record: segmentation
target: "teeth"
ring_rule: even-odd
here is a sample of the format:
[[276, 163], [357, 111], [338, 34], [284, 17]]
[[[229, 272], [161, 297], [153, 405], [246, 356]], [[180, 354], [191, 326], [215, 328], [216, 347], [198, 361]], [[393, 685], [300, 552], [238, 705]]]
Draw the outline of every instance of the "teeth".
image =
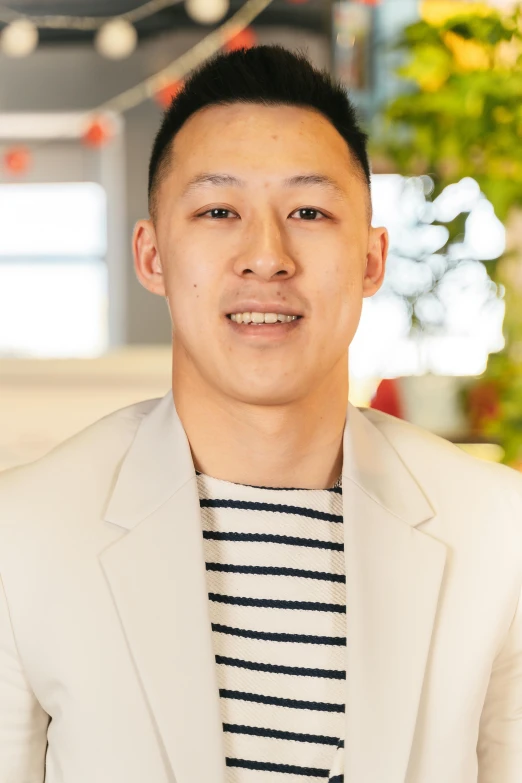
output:
[[271, 324], [279, 322], [288, 322], [296, 320], [297, 316], [272, 313], [266, 313], [247, 312], [241, 313], [231, 314], [231, 319], [237, 323], [252, 323], [256, 324], [269, 323]]

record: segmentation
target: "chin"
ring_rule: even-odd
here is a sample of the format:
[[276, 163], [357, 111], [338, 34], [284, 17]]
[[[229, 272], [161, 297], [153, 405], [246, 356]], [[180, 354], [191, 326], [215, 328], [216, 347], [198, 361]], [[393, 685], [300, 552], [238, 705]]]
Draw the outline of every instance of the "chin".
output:
[[253, 388], [245, 389], [245, 387], [237, 388], [223, 390], [226, 395], [236, 400], [245, 404], [263, 406], [279, 406], [291, 404], [306, 396], [307, 390], [301, 387], [300, 389], [293, 384], [287, 388], [281, 388], [281, 386], [261, 389], [257, 388], [252, 383]]

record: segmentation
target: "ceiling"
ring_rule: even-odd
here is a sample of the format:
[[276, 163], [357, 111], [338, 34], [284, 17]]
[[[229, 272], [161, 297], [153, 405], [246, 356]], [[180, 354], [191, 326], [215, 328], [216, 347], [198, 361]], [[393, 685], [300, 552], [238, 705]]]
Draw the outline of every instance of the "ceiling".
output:
[[[107, 16], [108, 18], [125, 13], [144, 4], [145, 0], [5, 0], [1, 5], [21, 14], [38, 15]], [[255, 20], [254, 25], [273, 26], [286, 26], [318, 32], [323, 31], [329, 34], [331, 0], [310, 0], [292, 3], [288, 0], [272, 0], [271, 4]], [[183, 2], [179, 2], [152, 15], [136, 23], [139, 38], [144, 39], [163, 33], [167, 30], [198, 27], [207, 33], [227, 20], [244, 5], [244, 0], [230, 0], [230, 11], [217, 25], [197, 25], [186, 13]], [[40, 43], [51, 44], [82, 42], [92, 40], [93, 32], [42, 28], [40, 32]]]

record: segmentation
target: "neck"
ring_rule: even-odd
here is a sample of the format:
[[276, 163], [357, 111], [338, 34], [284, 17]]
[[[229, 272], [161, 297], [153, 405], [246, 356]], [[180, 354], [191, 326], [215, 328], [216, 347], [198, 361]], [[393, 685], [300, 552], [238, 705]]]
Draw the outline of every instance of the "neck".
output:
[[343, 438], [348, 402], [348, 376], [346, 356], [332, 374], [306, 397], [283, 405], [254, 405], [231, 398], [208, 386], [199, 375], [184, 372], [182, 377], [173, 371], [173, 394], [176, 408], [189, 442], [196, 470], [216, 478], [237, 483], [280, 488], [288, 487], [312, 489], [322, 489], [334, 486], [341, 472], [343, 459]]

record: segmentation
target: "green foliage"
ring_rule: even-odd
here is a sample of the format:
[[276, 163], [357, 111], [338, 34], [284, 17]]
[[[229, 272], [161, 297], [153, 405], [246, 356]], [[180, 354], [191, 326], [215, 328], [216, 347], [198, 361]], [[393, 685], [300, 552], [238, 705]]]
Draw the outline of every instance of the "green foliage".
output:
[[[421, 20], [408, 26], [394, 48], [401, 50], [406, 59], [397, 74], [404, 80], [404, 91], [386, 107], [375, 130], [370, 152], [386, 156], [404, 176], [429, 174], [435, 183], [434, 198], [448, 185], [466, 176], [473, 177], [492, 204], [498, 217], [504, 222], [513, 206], [522, 206], [522, 11], [519, 6], [507, 14], [491, 9], [479, 16], [465, 11], [435, 24]], [[522, 462], [522, 294], [505, 272], [506, 264], [504, 258], [487, 264], [492, 278], [506, 288], [505, 350], [490, 357], [487, 371], [475, 384], [494, 389], [499, 399], [495, 414], [482, 422], [481, 431], [498, 439], [506, 452], [505, 461], [511, 464]], [[463, 230], [457, 221], [450, 229], [450, 241]]]
[[518, 7], [509, 17], [494, 11], [487, 17], [458, 15], [437, 26], [421, 21], [408, 26], [396, 46], [407, 54], [406, 63], [398, 69], [398, 74], [408, 82], [409, 92], [396, 98], [384, 112], [385, 123], [375, 140], [374, 149], [387, 152], [405, 174], [431, 173], [436, 183], [435, 197], [447, 185], [465, 176], [474, 177], [487, 197], [491, 200], [500, 219], [505, 219], [511, 206], [522, 202], [522, 15]]

